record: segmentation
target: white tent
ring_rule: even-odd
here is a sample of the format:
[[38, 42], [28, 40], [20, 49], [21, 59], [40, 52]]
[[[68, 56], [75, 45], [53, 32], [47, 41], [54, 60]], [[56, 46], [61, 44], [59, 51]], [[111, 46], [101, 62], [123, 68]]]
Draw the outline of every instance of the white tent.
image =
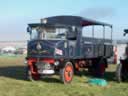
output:
[[7, 52], [11, 51], [12, 52], [16, 51], [16, 49], [14, 47], [10, 46], [6, 47], [5, 47], [1, 50]]

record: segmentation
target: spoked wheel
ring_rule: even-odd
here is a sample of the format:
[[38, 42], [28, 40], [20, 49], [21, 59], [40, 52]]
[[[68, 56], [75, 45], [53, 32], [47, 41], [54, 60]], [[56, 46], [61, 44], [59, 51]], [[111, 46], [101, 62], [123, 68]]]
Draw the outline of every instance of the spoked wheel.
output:
[[65, 68], [60, 69], [60, 78], [64, 84], [71, 83], [71, 82], [73, 78], [74, 73], [73, 66], [71, 62], [66, 62], [65, 66], [63, 67]]
[[26, 72], [26, 79], [30, 81], [40, 80], [39, 79], [39, 75], [37, 74], [32, 74], [32, 73], [29, 67], [27, 67]]

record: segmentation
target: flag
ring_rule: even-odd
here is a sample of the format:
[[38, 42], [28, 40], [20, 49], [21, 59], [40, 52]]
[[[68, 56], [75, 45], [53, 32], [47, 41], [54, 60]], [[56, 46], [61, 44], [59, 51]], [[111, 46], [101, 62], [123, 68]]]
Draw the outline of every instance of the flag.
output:
[[63, 51], [57, 48], [55, 48], [55, 53], [59, 55], [63, 55]]

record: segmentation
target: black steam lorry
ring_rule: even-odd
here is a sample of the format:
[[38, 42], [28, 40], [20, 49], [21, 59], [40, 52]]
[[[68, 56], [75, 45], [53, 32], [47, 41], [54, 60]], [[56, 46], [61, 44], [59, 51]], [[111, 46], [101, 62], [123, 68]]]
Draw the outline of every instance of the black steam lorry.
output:
[[[72, 81], [74, 73], [80, 71], [81, 69], [88, 68], [89, 72], [98, 77], [102, 77], [104, 75], [105, 69], [107, 66], [107, 59], [111, 57], [113, 55], [112, 34], [112, 25], [87, 19], [82, 17], [76, 16], [52, 16], [54, 17], [43, 18], [40, 23], [36, 23], [28, 24], [27, 31], [30, 35], [30, 40], [28, 41], [27, 48], [27, 58], [26, 56], [27, 64], [27, 78], [31, 80], [37, 80], [41, 78], [46, 76], [50, 76], [54, 74], [59, 74], [60, 78], [64, 84], [69, 83]], [[99, 34], [100, 36], [102, 33], [102, 38], [96, 38], [95, 35], [95, 26], [100, 26], [102, 30], [104, 31]], [[107, 33], [105, 31], [106, 27], [110, 28], [110, 38], [107, 39], [105, 38]], [[83, 36], [84, 34], [86, 35], [90, 34], [90, 32], [87, 31], [89, 30], [83, 30], [87, 28], [85, 27], [90, 27], [91, 31], [91, 36]]]
[[[127, 41], [125, 45], [124, 43], [125, 48], [123, 49], [122, 47], [122, 51], [125, 52], [121, 54], [123, 55], [120, 56], [120, 62], [121, 63], [117, 64], [116, 73], [116, 78], [118, 82], [123, 82], [128, 80], [128, 43]], [[124, 29], [124, 36], [128, 34], [128, 29]]]

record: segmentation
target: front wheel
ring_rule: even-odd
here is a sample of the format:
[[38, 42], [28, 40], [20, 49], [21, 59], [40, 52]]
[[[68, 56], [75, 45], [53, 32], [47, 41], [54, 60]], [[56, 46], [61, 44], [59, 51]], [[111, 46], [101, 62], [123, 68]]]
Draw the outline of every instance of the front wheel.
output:
[[73, 66], [71, 62], [66, 62], [65, 66], [64, 67], [60, 69], [60, 77], [61, 81], [65, 84], [71, 83], [71, 82], [73, 78], [74, 73]]
[[29, 67], [27, 65], [26, 72], [26, 78], [27, 80], [32, 81], [39, 80], [39, 75], [37, 74], [32, 74], [32, 73]]

